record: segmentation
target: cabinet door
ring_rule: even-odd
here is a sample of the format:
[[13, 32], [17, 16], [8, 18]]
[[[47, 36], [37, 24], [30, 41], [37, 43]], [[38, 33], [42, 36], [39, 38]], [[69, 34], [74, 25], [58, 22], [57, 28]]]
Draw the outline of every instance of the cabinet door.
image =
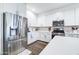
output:
[[52, 26], [52, 17], [53, 16], [49, 15], [47, 17], [46, 15], [45, 24], [47, 26]]
[[39, 38], [41, 39], [38, 39], [46, 42], [50, 42], [51, 38], [51, 33], [49, 32], [40, 32], [40, 37]]
[[39, 16], [38, 19], [38, 26], [45, 26], [45, 19], [46, 19], [45, 15], [41, 15], [43, 16]]
[[28, 35], [27, 39], [28, 38], [27, 42], [28, 40], [27, 44], [29, 44], [35, 42], [35, 41], [40, 39], [40, 35], [39, 32], [29, 32]]
[[75, 25], [79, 25], [79, 8], [76, 8], [75, 11], [75, 17], [76, 17], [75, 21]]
[[65, 25], [66, 26], [70, 26], [75, 25], [75, 20], [74, 20], [75, 18], [74, 13], [74, 9], [72, 10], [67, 10], [63, 12], [64, 19]]
[[53, 15], [53, 20], [60, 21], [58, 20], [63, 20], [64, 19], [63, 14], [63, 12], [58, 12], [54, 14]]

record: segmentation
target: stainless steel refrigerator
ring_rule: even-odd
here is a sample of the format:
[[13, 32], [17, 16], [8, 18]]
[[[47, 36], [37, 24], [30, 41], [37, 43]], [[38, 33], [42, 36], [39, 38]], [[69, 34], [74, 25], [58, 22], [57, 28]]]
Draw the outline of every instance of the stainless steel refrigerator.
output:
[[18, 54], [23, 51], [27, 48], [27, 30], [28, 32], [27, 23], [27, 18], [25, 17], [19, 16], [19, 15], [6, 12], [4, 13], [3, 14], [3, 54], [6, 55], [13, 55]]

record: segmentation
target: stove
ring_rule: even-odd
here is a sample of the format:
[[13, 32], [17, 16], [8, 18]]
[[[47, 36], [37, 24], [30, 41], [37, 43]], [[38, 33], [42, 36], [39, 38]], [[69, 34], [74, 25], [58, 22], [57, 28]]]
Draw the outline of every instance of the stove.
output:
[[52, 40], [55, 35], [60, 36], [64, 36], [65, 35], [64, 30], [64, 21], [63, 20], [59, 21], [53, 21], [53, 27], [52, 36]]

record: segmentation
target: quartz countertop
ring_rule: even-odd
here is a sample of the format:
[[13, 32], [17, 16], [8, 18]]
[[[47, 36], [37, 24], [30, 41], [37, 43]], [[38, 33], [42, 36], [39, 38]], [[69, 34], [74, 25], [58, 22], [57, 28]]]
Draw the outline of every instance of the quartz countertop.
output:
[[59, 36], [55, 36], [43, 50], [40, 54], [41, 55], [76, 55], [74, 54], [79, 55], [79, 39], [78, 38], [66, 37]]

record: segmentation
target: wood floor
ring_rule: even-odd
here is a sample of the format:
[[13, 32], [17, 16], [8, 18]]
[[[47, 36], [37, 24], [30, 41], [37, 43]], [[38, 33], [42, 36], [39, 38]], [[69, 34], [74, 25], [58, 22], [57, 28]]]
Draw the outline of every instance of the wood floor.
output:
[[29, 55], [38, 55], [45, 47], [48, 43], [49, 42], [45, 42], [38, 40], [32, 43], [33, 44], [28, 45], [28, 49], [31, 51], [33, 52]]

